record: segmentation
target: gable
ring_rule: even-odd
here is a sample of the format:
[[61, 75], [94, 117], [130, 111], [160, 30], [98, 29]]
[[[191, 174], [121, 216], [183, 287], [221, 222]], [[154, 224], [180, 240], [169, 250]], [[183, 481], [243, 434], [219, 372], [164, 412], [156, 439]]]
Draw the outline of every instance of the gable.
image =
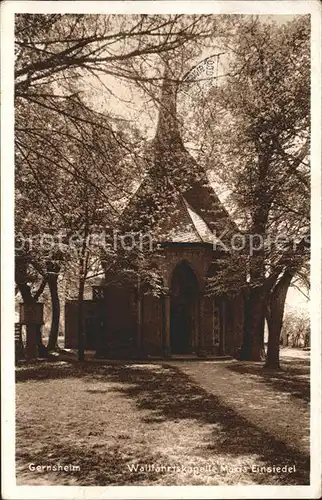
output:
[[155, 138], [152, 142], [151, 166], [148, 173], [122, 214], [120, 222], [121, 231], [144, 232], [151, 232], [153, 238], [159, 241], [184, 242], [212, 242], [215, 233], [220, 235], [224, 232], [230, 235], [237, 230], [237, 226], [232, 220], [209, 183], [208, 178], [204, 170], [185, 149], [181, 137], [176, 112], [176, 85], [169, 80], [166, 71], [163, 83], [159, 115]]

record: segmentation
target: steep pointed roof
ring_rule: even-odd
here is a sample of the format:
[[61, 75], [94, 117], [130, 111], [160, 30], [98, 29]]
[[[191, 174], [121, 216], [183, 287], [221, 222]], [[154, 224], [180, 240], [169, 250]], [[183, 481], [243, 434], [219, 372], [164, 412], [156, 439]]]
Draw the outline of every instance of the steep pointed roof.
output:
[[168, 65], [165, 70], [161, 94], [159, 114], [155, 137], [152, 142], [152, 161], [148, 173], [125, 209], [121, 218], [121, 226], [123, 231], [153, 231], [153, 236], [160, 241], [183, 242], [212, 242], [214, 234], [221, 235], [225, 230], [227, 236], [236, 230], [236, 226], [223, 206], [210, 184], [205, 171], [186, 150], [181, 137], [179, 124], [176, 111], [176, 97], [178, 86], [178, 80], [173, 76]]
[[170, 149], [171, 151], [176, 148], [184, 149], [184, 147], [180, 131], [176, 107], [176, 98], [178, 90], [179, 81], [170, 69], [169, 65], [167, 63], [164, 71], [161, 95], [159, 102], [159, 113], [155, 136], [153, 140], [153, 144], [155, 151], [161, 153], [166, 149]]

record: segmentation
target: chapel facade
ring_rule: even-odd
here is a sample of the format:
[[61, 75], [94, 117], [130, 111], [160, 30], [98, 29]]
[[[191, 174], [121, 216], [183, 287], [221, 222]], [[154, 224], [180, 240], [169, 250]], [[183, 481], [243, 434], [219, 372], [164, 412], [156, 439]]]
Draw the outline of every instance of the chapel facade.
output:
[[[99, 287], [93, 287], [93, 299], [85, 302], [84, 328], [85, 332], [85, 349], [95, 349], [101, 357], [133, 358], [168, 357], [180, 355], [228, 355], [235, 356], [242, 343], [244, 302], [241, 294], [231, 298], [223, 296], [209, 296], [207, 292], [207, 281], [218, 269], [217, 263], [224, 257], [224, 251], [214, 245], [215, 235], [225, 234], [228, 238], [237, 228], [208, 181], [206, 173], [187, 151], [182, 141], [176, 109], [176, 97], [177, 87], [167, 72], [164, 77], [156, 132], [152, 145], [152, 153], [146, 175], [121, 216], [117, 230], [120, 235], [133, 234], [142, 236], [153, 242], [153, 249], [149, 253], [148, 258], [160, 281], [163, 290], [158, 294], [147, 290], [140, 276], [133, 280], [128, 278], [125, 270], [111, 266], [105, 270], [105, 278]], [[67, 303], [65, 314], [65, 347], [77, 348], [76, 312], [77, 303]]]

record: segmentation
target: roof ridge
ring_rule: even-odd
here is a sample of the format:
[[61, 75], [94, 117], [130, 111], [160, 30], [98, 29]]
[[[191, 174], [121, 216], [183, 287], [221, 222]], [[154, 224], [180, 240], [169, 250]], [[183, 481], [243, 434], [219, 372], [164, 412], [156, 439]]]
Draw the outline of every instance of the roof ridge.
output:
[[[195, 230], [195, 231], [199, 237], [202, 242], [204, 242], [204, 240], [201, 235], [196, 226], [189, 212], [188, 207], [189, 206], [190, 208], [190, 206], [186, 200], [185, 201], [184, 195], [181, 194], [185, 208], [186, 211], [192, 223]], [[205, 223], [207, 226], [209, 230], [210, 230], [207, 224]], [[204, 220], [203, 222], [205, 222]], [[192, 207], [191, 208], [192, 210]]]

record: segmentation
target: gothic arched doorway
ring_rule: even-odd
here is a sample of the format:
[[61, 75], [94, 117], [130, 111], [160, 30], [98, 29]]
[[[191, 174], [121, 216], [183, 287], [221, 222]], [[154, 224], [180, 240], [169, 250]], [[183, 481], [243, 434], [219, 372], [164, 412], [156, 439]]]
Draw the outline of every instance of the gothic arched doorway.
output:
[[198, 317], [198, 294], [199, 288], [197, 279], [191, 267], [186, 262], [181, 262], [175, 269], [172, 276], [171, 285], [171, 305], [170, 328], [170, 334], [171, 352], [174, 354], [182, 354], [191, 353], [194, 348]]

